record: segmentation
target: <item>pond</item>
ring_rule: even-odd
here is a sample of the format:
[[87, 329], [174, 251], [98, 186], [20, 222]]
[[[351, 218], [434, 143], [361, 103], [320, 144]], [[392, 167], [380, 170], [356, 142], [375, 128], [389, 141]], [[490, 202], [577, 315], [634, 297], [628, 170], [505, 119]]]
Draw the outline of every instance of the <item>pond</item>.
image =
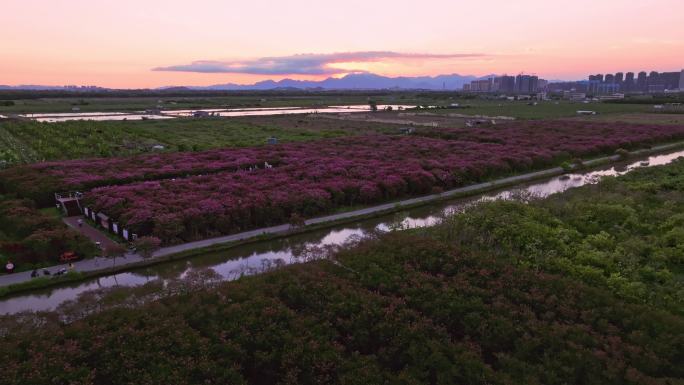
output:
[[[278, 107], [266, 108], [223, 109], [189, 110], [184, 110], [162, 111], [163, 114], [167, 115], [187, 117], [192, 116], [196, 112], [202, 111], [215, 116], [226, 117], [255, 116], [281, 115], [290, 114], [336, 113], [349, 113], [370, 112], [370, 107], [367, 105], [350, 105], [348, 106], [332, 106], [317, 108]], [[389, 106], [394, 110], [413, 108], [416, 106], [402, 105], [378, 105], [378, 110], [383, 110]]]
[[[351, 105], [347, 106], [333, 106], [317, 108], [282, 107], [261, 108], [223, 109], [166, 110], [155, 112], [88, 112], [54, 113], [24, 114], [19, 116], [41, 122], [59, 122], [79, 120], [100, 121], [145, 120], [171, 119], [181, 117], [191, 117], [198, 113], [204, 113], [208, 116], [227, 117], [254, 116], [282, 115], [287, 114], [337, 113], [349, 113], [370, 112], [370, 107], [366, 105]], [[391, 106], [395, 110], [402, 110], [416, 107], [408, 105], [377, 105], [379, 111]]]

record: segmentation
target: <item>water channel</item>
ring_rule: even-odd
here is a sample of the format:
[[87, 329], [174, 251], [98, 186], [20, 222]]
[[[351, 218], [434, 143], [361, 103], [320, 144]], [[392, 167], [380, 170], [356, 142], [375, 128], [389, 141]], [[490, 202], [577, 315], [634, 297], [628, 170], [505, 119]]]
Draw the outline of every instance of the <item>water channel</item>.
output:
[[193, 270], [212, 269], [225, 280], [232, 280], [243, 274], [257, 271], [264, 263], [277, 261], [287, 264], [298, 261], [297, 250], [314, 247], [343, 244], [353, 237], [362, 237], [372, 232], [388, 230], [393, 227], [412, 228], [435, 225], [446, 214], [458, 212], [477, 202], [504, 199], [515, 199], [520, 196], [531, 195], [537, 197], [544, 197], [583, 185], [597, 183], [602, 177], [622, 175], [638, 168], [668, 164], [680, 157], [684, 157], [684, 151], [675, 151], [665, 154], [652, 156], [643, 159], [595, 169], [582, 173], [574, 173], [500, 190], [463, 199], [441, 202], [430, 205], [409, 209], [402, 212], [340, 225], [278, 239], [250, 243], [220, 252], [216, 252], [168, 262], [130, 271], [15, 295], [0, 300], [0, 314], [11, 314], [27, 310], [52, 310], [66, 301], [73, 300], [86, 291], [115, 286], [132, 286], [141, 285], [154, 280], [167, 280], [181, 278]]

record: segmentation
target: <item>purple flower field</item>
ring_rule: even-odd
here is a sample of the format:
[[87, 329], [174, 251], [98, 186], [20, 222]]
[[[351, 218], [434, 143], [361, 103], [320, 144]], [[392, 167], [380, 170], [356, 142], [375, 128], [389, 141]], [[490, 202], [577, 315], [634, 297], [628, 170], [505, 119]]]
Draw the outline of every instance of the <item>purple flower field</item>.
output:
[[159, 154], [120, 158], [101, 158], [39, 163], [0, 171], [0, 179], [2, 191], [33, 199], [44, 207], [54, 204], [54, 192], [76, 190], [87, 192], [85, 205], [110, 216], [121, 226], [141, 235], [153, 234], [170, 243], [192, 240], [286, 222], [295, 214], [306, 217], [328, 213], [343, 207], [376, 203], [448, 189], [502, 175], [542, 168], [575, 158], [614, 153], [617, 148], [631, 148], [684, 138], [684, 126], [581, 122], [577, 121], [524, 121], [489, 127], [454, 129], [420, 129], [411, 136], [383, 135], [361, 136], [248, 148]]
[[[203, 171], [213, 166], [214, 173], [171, 179], [158, 179], [96, 188], [86, 195], [86, 206], [108, 214], [121, 225], [139, 234], [153, 234], [169, 244], [232, 233], [254, 228], [288, 222], [293, 214], [308, 217], [327, 213], [346, 206], [377, 203], [449, 189], [499, 175], [536, 169], [575, 157], [611, 153], [619, 148], [669, 141], [684, 137], [684, 127], [612, 124], [577, 122], [520, 122], [513, 124], [489, 128], [467, 129], [429, 130], [414, 136], [372, 136], [347, 138], [260, 148], [177, 154], [157, 157], [170, 170], [193, 170], [184, 163], [173, 163], [185, 159], [190, 159], [189, 164], [198, 164], [197, 159], [211, 159], [210, 163], [198, 165]], [[107, 161], [84, 165], [77, 174], [51, 168], [68, 185], [83, 183], [73, 175], [82, 175], [86, 169], [96, 173]], [[139, 172], [156, 173], [146, 165], [130, 168], [126, 177]], [[247, 165], [263, 161], [272, 166], [249, 169]], [[112, 162], [118, 166], [125, 161], [118, 159]], [[105, 170], [107, 178], [112, 178], [109, 170]]]

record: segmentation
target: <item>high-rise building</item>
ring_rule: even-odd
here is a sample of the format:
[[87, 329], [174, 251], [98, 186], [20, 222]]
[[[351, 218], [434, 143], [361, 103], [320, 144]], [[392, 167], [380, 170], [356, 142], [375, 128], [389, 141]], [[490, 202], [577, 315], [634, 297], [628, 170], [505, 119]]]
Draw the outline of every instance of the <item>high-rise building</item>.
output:
[[648, 81], [647, 74], [645, 71], [641, 71], [638, 75], [637, 84], [637, 90], [640, 91], [646, 91], [647, 89]]
[[624, 86], [624, 90], [630, 92], [628, 91], [633, 91], [635, 87], [634, 78], [635, 80], [635, 74], [632, 72], [628, 72], [625, 77]]
[[681, 72], [665, 72], [659, 74], [659, 83], [664, 86], [665, 90], [674, 90], [679, 88], [679, 83]]
[[660, 84], [659, 73], [655, 71], [653, 71], [649, 73], [648, 80], [648, 85], [651, 86], [662, 85]]
[[610, 74], [606, 74], [604, 80], [605, 83], [607, 83], [611, 84], [615, 82], [615, 80], [614, 75]]
[[470, 83], [470, 91], [475, 92], [489, 92], [492, 90], [492, 86], [493, 82], [491, 78], [487, 79], [481, 80], [475, 80]]
[[536, 93], [539, 89], [539, 79], [537, 76], [525, 75], [520, 75], [516, 76], [515, 84], [515, 88], [516, 92], [521, 93]]
[[598, 74], [596, 75], [595, 76], [597, 81], [602, 82], [604, 81], [604, 77], [603, 74]]
[[621, 72], [617, 72], [619, 73], [616, 73], [614, 78], [614, 82], [618, 84], [622, 84], [624, 81], [624, 74]]
[[511, 76], [503, 75], [494, 79], [493, 83], [492, 90], [504, 93], [509, 93], [515, 91], [515, 77]]
[[679, 86], [679, 90], [682, 91], [684, 91], [684, 70], [682, 70], [680, 74]]
[[544, 79], [538, 79], [537, 90], [538, 91], [547, 91], [549, 83], [549, 81]]

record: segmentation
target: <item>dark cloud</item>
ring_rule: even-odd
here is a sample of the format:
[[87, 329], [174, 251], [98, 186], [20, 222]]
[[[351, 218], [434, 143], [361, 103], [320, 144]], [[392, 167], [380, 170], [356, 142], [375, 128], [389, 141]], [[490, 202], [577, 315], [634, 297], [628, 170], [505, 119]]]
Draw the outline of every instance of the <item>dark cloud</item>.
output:
[[154, 68], [153, 71], [168, 71], [206, 73], [236, 73], [266, 75], [331, 75], [340, 73], [355, 72], [354, 70], [344, 70], [330, 67], [329, 64], [345, 62], [371, 62], [413, 59], [435, 60], [461, 58], [479, 58], [487, 56], [482, 54], [435, 54], [403, 53], [388, 51], [365, 51], [361, 52], [349, 52], [326, 54], [304, 54], [276, 57], [266, 57], [253, 60], [231, 61], [196, 61], [189, 64]]

